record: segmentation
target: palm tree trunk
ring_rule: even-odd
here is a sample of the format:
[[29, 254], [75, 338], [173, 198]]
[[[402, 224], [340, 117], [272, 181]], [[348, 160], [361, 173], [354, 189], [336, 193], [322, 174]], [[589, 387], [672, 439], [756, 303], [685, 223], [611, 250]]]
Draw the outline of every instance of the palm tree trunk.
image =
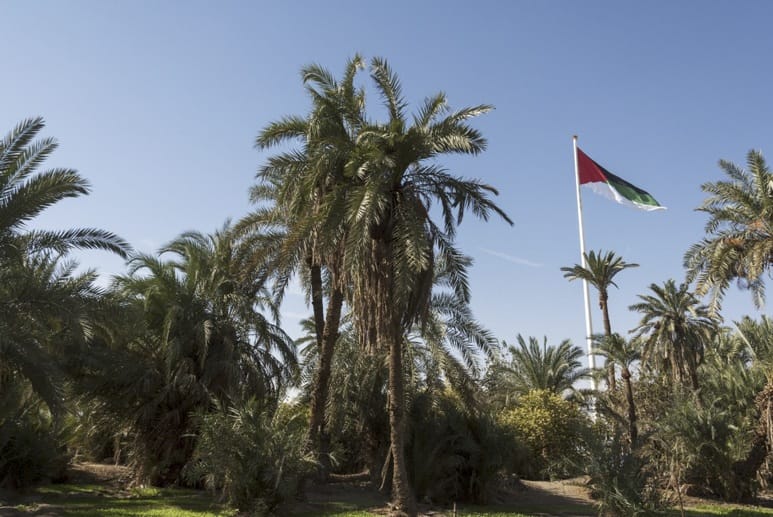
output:
[[310, 270], [311, 296], [317, 343], [319, 349], [321, 350], [325, 323], [323, 303], [323, 286], [321, 269], [321, 265], [313, 262], [312, 256], [307, 257], [307, 263]]
[[[602, 313], [605, 336], [609, 337], [612, 335], [611, 326], [608, 308], [608, 298], [605, 294], [600, 294], [599, 303]], [[606, 363], [607, 371], [607, 381], [609, 390], [613, 392], [616, 388], [615, 367], [613, 362], [607, 359]]]
[[335, 345], [337, 340], [344, 297], [342, 289], [333, 289], [329, 303], [321, 349], [311, 399], [311, 410], [309, 426], [309, 441], [316, 453], [320, 470], [320, 476], [324, 479], [330, 471], [329, 448], [329, 439], [325, 426], [325, 410], [328, 398], [331, 369]]
[[635, 449], [638, 436], [637, 419], [636, 410], [631, 380], [631, 374], [627, 367], [623, 367], [622, 372], [622, 378], [624, 382], [626, 397], [628, 408], [629, 433], [631, 449]]
[[398, 324], [391, 327], [399, 327], [392, 334], [389, 345], [389, 399], [388, 406], [390, 429], [390, 435], [393, 464], [392, 495], [392, 515], [401, 516], [407, 515], [412, 516], [416, 515], [416, 507], [408, 478], [404, 447], [405, 437], [405, 431], [404, 418], [405, 414], [404, 401], [404, 384], [402, 358], [402, 333]]

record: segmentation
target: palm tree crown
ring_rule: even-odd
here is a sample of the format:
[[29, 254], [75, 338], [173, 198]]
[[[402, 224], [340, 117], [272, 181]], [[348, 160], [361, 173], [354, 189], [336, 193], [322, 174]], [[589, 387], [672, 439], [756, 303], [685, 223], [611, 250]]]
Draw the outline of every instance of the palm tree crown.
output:
[[582, 366], [580, 360], [583, 356], [583, 352], [579, 347], [573, 346], [569, 340], [564, 340], [557, 346], [548, 346], [547, 337], [544, 338], [541, 347], [537, 337], [529, 337], [528, 342], [520, 333], [517, 337], [518, 347], [512, 346], [507, 347], [511, 356], [510, 364], [504, 367], [505, 378], [509, 379], [508, 383], [515, 395], [519, 396], [535, 390], [546, 390], [561, 395], [574, 392], [574, 385], [577, 381], [588, 377], [590, 371]]
[[630, 306], [630, 310], [642, 313], [642, 318], [636, 330], [637, 336], [642, 338], [643, 346], [642, 360], [644, 364], [671, 374], [675, 382], [683, 384], [689, 383], [693, 389], [698, 389], [697, 369], [703, 358], [704, 348], [712, 339], [718, 328], [718, 323], [711, 316], [707, 306], [700, 304], [698, 299], [689, 289], [688, 285], [684, 283], [677, 287], [674, 280], [668, 280], [662, 286], [650, 284], [651, 295], [639, 295], [641, 302]]
[[[606, 253], [592, 251], [584, 255], [585, 265], [576, 264], [572, 267], [561, 267], [565, 277], [571, 281], [579, 279], [586, 281], [597, 289], [599, 296], [599, 306], [602, 312], [605, 335], [610, 337], [612, 333], [609, 314], [608, 291], [610, 286], [618, 287], [614, 280], [615, 276], [625, 269], [638, 267], [638, 264], [625, 262], [621, 257], [617, 257], [614, 252], [610, 251]], [[615, 378], [614, 361], [607, 357], [608, 381], [609, 388], [615, 390]]]
[[730, 179], [705, 183], [701, 189], [710, 195], [697, 210], [710, 214], [705, 230], [708, 236], [691, 247], [685, 255], [684, 262], [688, 272], [688, 281], [696, 280], [696, 290], [699, 295], [709, 293], [713, 312], [718, 311], [721, 299], [732, 280], [736, 279], [741, 287], [751, 290], [756, 305], [760, 307], [764, 301], [765, 287], [762, 275], [773, 262], [773, 175], [767, 165], [761, 152], [753, 150], [747, 154], [747, 169], [722, 159], [718, 164]]

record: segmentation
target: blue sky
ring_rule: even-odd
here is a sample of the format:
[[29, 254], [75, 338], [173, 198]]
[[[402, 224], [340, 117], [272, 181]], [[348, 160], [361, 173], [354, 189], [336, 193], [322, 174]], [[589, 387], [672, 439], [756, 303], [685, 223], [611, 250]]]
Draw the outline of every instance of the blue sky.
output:
[[[47, 165], [76, 167], [93, 185], [92, 195], [55, 206], [34, 223], [43, 228], [97, 226], [119, 233], [138, 249], [149, 252], [186, 230], [211, 231], [249, 211], [247, 191], [267, 155], [252, 148], [259, 129], [285, 114], [303, 114], [308, 106], [298, 73], [301, 66], [316, 61], [340, 76], [345, 60], [356, 53], [387, 58], [401, 78], [406, 95], [413, 104], [442, 89], [454, 108], [488, 102], [497, 108], [474, 123], [489, 139], [489, 151], [478, 157], [442, 161], [455, 173], [484, 180], [500, 189], [499, 203], [515, 221], [513, 228], [497, 220], [484, 224], [467, 217], [460, 228], [459, 245], [476, 260], [471, 276], [474, 312], [499, 338], [514, 341], [516, 334], [547, 336], [552, 343], [568, 338], [583, 347], [582, 286], [564, 280], [559, 268], [579, 261], [571, 136], [578, 133], [580, 147], [609, 170], [652, 193], [669, 211], [648, 213], [625, 208], [588, 192], [583, 195], [587, 249], [609, 249], [642, 267], [622, 273], [610, 300], [613, 329], [625, 332], [639, 320], [626, 309], [650, 283], [683, 278], [682, 257], [687, 247], [702, 237], [705, 217], [693, 210], [703, 200], [700, 184], [723, 177], [716, 163], [721, 157], [742, 164], [749, 148], [769, 149], [773, 108], [770, 96], [773, 4], [761, 1], [603, 2], [599, 1], [365, 2], [185, 2], [17, 1], [0, 3], [0, 32], [4, 40], [3, 79], [0, 83], [0, 131], [5, 132], [25, 117], [41, 115], [47, 119], [46, 135], [58, 137], [61, 146]], [[124, 271], [123, 262], [104, 253], [80, 254], [81, 262], [108, 275]], [[729, 319], [755, 312], [749, 294], [731, 291], [724, 306]], [[302, 295], [289, 295], [283, 320], [289, 333], [297, 337], [297, 318], [307, 312]], [[594, 304], [595, 329], [602, 323]], [[376, 114], [377, 97], [369, 98]]]

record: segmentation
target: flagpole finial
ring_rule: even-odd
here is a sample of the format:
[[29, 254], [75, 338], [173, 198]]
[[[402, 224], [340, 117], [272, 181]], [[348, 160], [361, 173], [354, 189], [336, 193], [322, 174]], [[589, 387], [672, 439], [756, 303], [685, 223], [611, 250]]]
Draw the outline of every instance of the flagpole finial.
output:
[[572, 136], [573, 140], [578, 140], [578, 134], [577, 136], [576, 134]]

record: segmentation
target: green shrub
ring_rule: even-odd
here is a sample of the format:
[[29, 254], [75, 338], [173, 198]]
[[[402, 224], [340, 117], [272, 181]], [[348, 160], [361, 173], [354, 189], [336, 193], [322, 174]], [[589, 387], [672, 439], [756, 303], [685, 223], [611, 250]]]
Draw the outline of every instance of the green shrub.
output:
[[253, 399], [241, 406], [222, 411], [199, 416], [198, 437], [192, 460], [185, 469], [185, 476], [191, 482], [203, 482], [207, 488], [221, 493], [223, 499], [240, 510], [260, 515], [270, 514], [281, 502], [296, 493], [301, 478], [312, 471], [313, 461], [302, 453], [303, 441], [306, 426], [301, 414], [289, 407], [282, 407], [272, 416], [266, 413], [257, 400]]
[[411, 429], [407, 446], [407, 456], [412, 483], [418, 497], [440, 503], [455, 501], [485, 504], [496, 491], [505, 473], [513, 470], [513, 465], [522, 461], [526, 454], [524, 448], [506, 428], [488, 415], [467, 410], [458, 398], [449, 393], [431, 394], [424, 393], [414, 398], [411, 414]]
[[576, 466], [582, 456], [584, 445], [584, 438], [589, 422], [576, 405], [547, 390], [534, 390], [520, 398], [516, 407], [503, 413], [500, 418], [500, 422], [515, 433], [516, 437], [527, 446], [530, 454], [529, 468], [518, 473], [526, 477], [547, 478], [562, 478], [569, 477], [578, 473]]
[[631, 452], [618, 434], [610, 440], [599, 438], [589, 442], [586, 461], [593, 496], [597, 501], [600, 515], [632, 517], [662, 514], [663, 505], [655, 485], [655, 477], [653, 471], [640, 455]]

